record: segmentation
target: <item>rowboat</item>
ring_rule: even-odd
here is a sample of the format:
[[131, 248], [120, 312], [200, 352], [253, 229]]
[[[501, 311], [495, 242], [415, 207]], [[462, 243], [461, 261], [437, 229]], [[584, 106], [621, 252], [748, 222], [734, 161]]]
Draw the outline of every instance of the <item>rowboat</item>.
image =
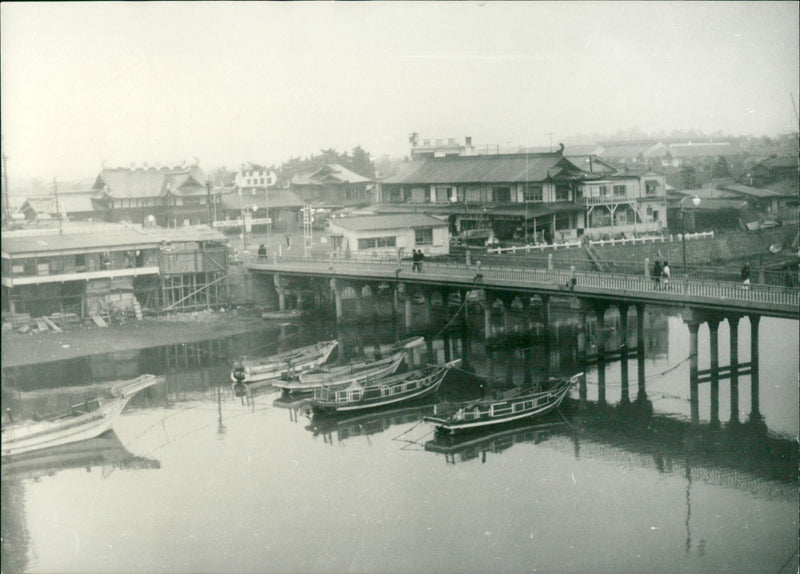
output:
[[445, 364], [427, 367], [377, 379], [372, 379], [352, 384], [345, 388], [332, 388], [324, 387], [315, 389], [311, 404], [315, 412], [334, 413], [355, 411], [381, 407], [428, 396], [436, 391], [450, 369], [460, 365], [460, 358]]
[[6, 457], [90, 439], [98, 436], [111, 429], [116, 419], [133, 396], [139, 391], [156, 383], [159, 379], [153, 375], [143, 375], [135, 379], [118, 384], [111, 389], [108, 397], [99, 397], [71, 407], [68, 412], [43, 420], [12, 423], [2, 426], [2, 456]]
[[457, 405], [444, 405], [431, 417], [426, 417], [425, 420], [436, 425], [436, 431], [453, 434], [459, 432], [483, 428], [546, 414], [559, 406], [575, 383], [582, 377], [584, 373], [579, 373], [567, 379], [549, 381], [548, 390], [524, 393], [496, 400], [479, 400]]
[[231, 373], [231, 380], [235, 383], [249, 383], [284, 377], [314, 368], [326, 362], [338, 343], [337, 339], [331, 341], [325, 341], [276, 354], [268, 357], [253, 359], [242, 359], [236, 362]]
[[430, 396], [411, 403], [401, 404], [391, 407], [360, 412], [355, 412], [351, 415], [344, 414], [332, 416], [321, 413], [314, 413], [309, 424], [305, 428], [316, 436], [323, 435], [327, 442], [333, 443], [334, 432], [338, 442], [357, 437], [374, 435], [383, 432], [396, 425], [409, 424], [421, 421], [424, 416], [433, 413], [437, 398]]
[[274, 387], [282, 389], [290, 393], [309, 392], [324, 386], [331, 387], [341, 387], [369, 379], [373, 379], [390, 375], [396, 372], [405, 357], [404, 352], [398, 352], [387, 358], [371, 361], [362, 361], [340, 366], [321, 367], [315, 370], [301, 373], [298, 378], [287, 380], [277, 380], [273, 383]]

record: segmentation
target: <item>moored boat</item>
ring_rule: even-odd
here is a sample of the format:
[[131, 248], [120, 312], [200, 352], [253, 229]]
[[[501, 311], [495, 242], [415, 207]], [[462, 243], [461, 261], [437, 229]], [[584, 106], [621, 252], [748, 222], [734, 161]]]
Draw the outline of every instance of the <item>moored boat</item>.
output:
[[479, 400], [457, 405], [442, 405], [433, 416], [424, 419], [436, 425], [437, 431], [451, 434], [498, 425], [546, 414], [559, 406], [575, 383], [582, 377], [584, 373], [579, 373], [567, 379], [550, 381], [548, 390], [518, 394], [515, 396], [492, 400]]
[[253, 359], [242, 359], [236, 362], [231, 373], [231, 380], [235, 383], [249, 383], [284, 377], [314, 368], [326, 362], [337, 345], [337, 340], [324, 341], [266, 357]]
[[282, 389], [290, 393], [312, 392], [315, 388], [328, 387], [340, 387], [366, 380], [390, 375], [396, 372], [405, 357], [403, 352], [398, 352], [387, 358], [371, 361], [362, 361], [346, 365], [325, 367], [301, 373], [296, 379], [282, 380], [277, 380], [273, 383], [274, 387]]
[[460, 365], [460, 359], [441, 365], [436, 365], [377, 379], [372, 379], [352, 384], [345, 388], [333, 388], [323, 387], [314, 391], [314, 396], [311, 402], [312, 408], [317, 412], [340, 413], [375, 408], [424, 397], [436, 392], [449, 370]]
[[99, 397], [71, 407], [69, 411], [43, 420], [13, 422], [2, 426], [2, 457], [13, 456], [42, 449], [69, 444], [97, 437], [111, 429], [116, 419], [133, 396], [139, 391], [155, 384], [160, 378], [147, 374], [130, 381], [123, 382], [111, 388], [109, 397]]

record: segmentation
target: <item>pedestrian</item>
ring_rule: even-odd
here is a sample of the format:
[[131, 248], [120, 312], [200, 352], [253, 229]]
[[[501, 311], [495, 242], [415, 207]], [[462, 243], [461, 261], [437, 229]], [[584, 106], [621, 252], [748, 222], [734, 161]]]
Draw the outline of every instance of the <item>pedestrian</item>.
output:
[[793, 278], [788, 266], [784, 266], [784, 286], [787, 290], [794, 288], [794, 283]]
[[285, 237], [287, 249], [288, 251], [291, 247], [291, 238], [289, 234], [287, 233], [285, 233]]
[[267, 255], [267, 250], [265, 244], [261, 243], [258, 249], [257, 255], [258, 253], [258, 259], [266, 259]]
[[412, 269], [413, 273], [418, 271], [419, 260], [418, 253], [416, 249], [415, 249], [413, 250], [412, 251]]
[[654, 263], [652, 272], [654, 285], [655, 289], [660, 289], [660, 282], [662, 271], [662, 264], [659, 258]]
[[424, 262], [425, 257], [424, 253], [420, 249], [418, 252], [418, 271], [422, 273], [423, 260]]
[[575, 267], [574, 265], [571, 265], [570, 270], [570, 277], [568, 281], [568, 287], [571, 291], [575, 288], [577, 280], [576, 278]]
[[741, 269], [740, 276], [741, 280], [745, 287], [745, 289], [749, 289], [751, 272], [750, 268], [749, 263], [745, 263]]
[[669, 289], [670, 269], [669, 266], [668, 261], [664, 261], [663, 268], [661, 271], [661, 275], [663, 279], [663, 286], [664, 290]]

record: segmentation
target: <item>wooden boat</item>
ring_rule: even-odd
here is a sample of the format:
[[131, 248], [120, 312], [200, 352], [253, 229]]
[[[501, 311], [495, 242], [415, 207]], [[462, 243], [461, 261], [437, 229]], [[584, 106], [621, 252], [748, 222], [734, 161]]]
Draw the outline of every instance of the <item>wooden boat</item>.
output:
[[324, 387], [315, 390], [311, 404], [315, 412], [337, 413], [355, 411], [386, 406], [401, 402], [414, 400], [435, 393], [449, 370], [460, 365], [460, 359], [442, 365], [437, 365], [377, 379], [373, 379], [353, 384], [345, 388], [330, 388]]
[[369, 379], [373, 379], [390, 375], [396, 372], [405, 357], [404, 352], [398, 352], [391, 356], [383, 359], [371, 361], [362, 361], [340, 366], [321, 367], [317, 370], [302, 372], [297, 379], [283, 380], [277, 380], [273, 383], [274, 387], [282, 389], [290, 393], [305, 392], [310, 392], [317, 388], [326, 387], [341, 387]]
[[572, 387], [584, 374], [580, 373], [568, 379], [551, 381], [548, 390], [525, 393], [496, 400], [480, 400], [453, 406], [448, 404], [437, 411], [434, 416], [424, 419], [435, 424], [437, 431], [453, 434], [459, 432], [484, 428], [545, 414], [557, 408], [562, 402]]
[[110, 390], [110, 397], [100, 397], [71, 407], [70, 411], [45, 420], [11, 423], [2, 427], [2, 456], [6, 457], [90, 439], [98, 436], [111, 429], [116, 419], [133, 396], [139, 391], [156, 383], [159, 379], [153, 375], [142, 375], [136, 379], [121, 383]]
[[235, 383], [249, 383], [284, 377], [319, 366], [327, 361], [333, 350], [338, 344], [337, 340], [320, 342], [267, 357], [254, 359], [242, 359], [236, 362], [231, 373], [231, 380]]

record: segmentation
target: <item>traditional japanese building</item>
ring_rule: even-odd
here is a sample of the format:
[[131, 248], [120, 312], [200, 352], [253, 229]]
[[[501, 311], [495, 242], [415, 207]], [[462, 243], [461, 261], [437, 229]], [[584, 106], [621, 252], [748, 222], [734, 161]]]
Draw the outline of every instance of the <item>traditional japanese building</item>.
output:
[[324, 207], [339, 207], [366, 205], [373, 202], [372, 192], [373, 188], [372, 179], [353, 172], [338, 164], [325, 164], [315, 171], [297, 174], [291, 180], [290, 189], [295, 193], [305, 202]]
[[92, 200], [102, 219], [109, 222], [126, 222], [141, 224], [151, 218], [160, 226], [169, 227], [210, 223], [213, 218], [213, 195], [210, 183], [202, 170], [196, 165], [185, 167], [152, 167], [104, 169], [98, 176], [93, 187], [94, 194]]

